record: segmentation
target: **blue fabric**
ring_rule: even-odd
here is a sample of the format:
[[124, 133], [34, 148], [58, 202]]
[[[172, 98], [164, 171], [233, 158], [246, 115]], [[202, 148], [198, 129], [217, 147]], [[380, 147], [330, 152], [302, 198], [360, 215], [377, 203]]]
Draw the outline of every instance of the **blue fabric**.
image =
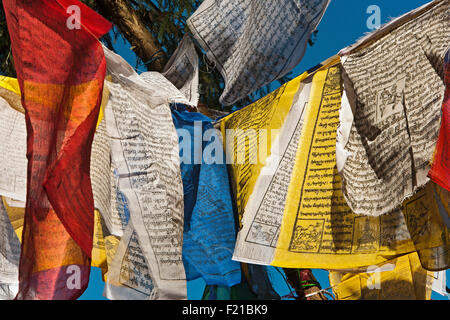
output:
[[172, 109], [172, 116], [176, 129], [183, 129], [189, 132], [192, 138], [189, 142], [190, 150], [183, 150], [180, 143], [180, 157], [182, 158], [184, 152], [191, 152], [192, 163], [180, 163], [184, 192], [184, 223], [183, 260], [186, 272], [187, 280], [193, 280], [202, 276], [207, 285], [233, 286], [241, 282], [241, 272], [240, 263], [232, 260], [232, 254], [235, 246], [236, 234], [232, 203], [232, 199], [227, 168], [223, 156], [221, 164], [205, 164], [204, 159], [194, 164], [194, 152], [202, 153], [209, 144], [216, 142], [222, 149], [221, 141], [215, 130], [210, 141], [202, 141], [200, 150], [194, 150], [194, 131], [202, 138], [205, 131], [213, 128], [211, 119], [199, 113], [186, 112], [178, 105]]

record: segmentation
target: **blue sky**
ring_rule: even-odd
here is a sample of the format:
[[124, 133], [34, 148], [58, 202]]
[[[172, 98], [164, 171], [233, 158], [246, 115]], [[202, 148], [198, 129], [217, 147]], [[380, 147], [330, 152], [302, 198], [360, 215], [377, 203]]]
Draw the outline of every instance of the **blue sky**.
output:
[[[367, 26], [367, 21], [370, 15], [366, 13], [368, 7], [372, 5], [377, 5], [380, 9], [382, 23], [416, 8], [430, 1], [427, 0], [349, 0], [331, 0], [329, 7], [324, 16], [318, 28], [318, 32], [315, 43], [312, 47], [309, 46], [303, 59], [293, 71], [292, 77], [298, 76], [305, 71], [339, 52], [339, 50], [353, 43], [358, 39], [370, 31]], [[88, 289], [86, 291], [80, 299], [105, 299], [102, 295], [104, 284], [101, 280], [101, 274], [99, 269], [93, 268]], [[204, 283], [201, 279], [188, 282], [188, 299], [200, 299], [203, 293]], [[289, 290], [280, 275], [272, 268], [270, 272], [276, 290], [282, 295], [288, 294]], [[122, 40], [118, 40], [118, 53], [124, 57], [132, 66], [135, 66], [135, 56], [127, 44], [122, 45]], [[323, 289], [329, 287], [328, 272], [323, 270], [313, 270], [317, 279], [321, 284]], [[445, 299], [438, 294], [433, 293], [432, 299]], [[450, 279], [450, 273], [447, 269], [447, 279]], [[274, 84], [274, 88], [278, 85]]]

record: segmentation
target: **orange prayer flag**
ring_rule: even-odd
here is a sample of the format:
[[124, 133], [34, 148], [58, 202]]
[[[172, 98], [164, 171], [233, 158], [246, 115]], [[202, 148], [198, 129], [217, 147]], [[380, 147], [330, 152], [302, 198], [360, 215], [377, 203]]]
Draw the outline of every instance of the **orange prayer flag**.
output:
[[28, 168], [27, 195], [21, 258], [19, 272], [19, 292], [16, 299], [77, 299], [88, 286], [94, 222], [94, 206], [90, 178], [90, 152], [101, 101], [106, 64], [102, 47], [98, 39], [111, 28], [111, 24], [81, 2], [72, 0], [3, 0], [11, 41], [13, 55], [22, 97], [22, 105], [26, 111]]

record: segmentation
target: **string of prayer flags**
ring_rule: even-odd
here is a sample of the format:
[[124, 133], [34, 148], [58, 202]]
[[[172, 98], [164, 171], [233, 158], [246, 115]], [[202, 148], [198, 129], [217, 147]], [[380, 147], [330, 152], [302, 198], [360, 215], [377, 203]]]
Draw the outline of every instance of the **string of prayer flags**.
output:
[[443, 58], [448, 48], [450, 40], [450, 26], [449, 22], [450, 1], [436, 0], [399, 18], [394, 20], [352, 46], [341, 50], [344, 83], [349, 105], [345, 112], [352, 113], [344, 116], [353, 117], [344, 133], [343, 143], [340, 148], [346, 151], [347, 157], [341, 166], [342, 186], [345, 199], [354, 213], [371, 216], [379, 216], [393, 210], [430, 180], [427, 177], [435, 148], [440, 126], [442, 103], [445, 87], [441, 77], [442, 73]]
[[240, 0], [225, 0], [221, 1], [205, 0], [191, 17], [186, 21], [189, 28], [197, 41], [206, 52], [209, 61], [219, 70], [225, 81], [225, 87], [219, 101], [225, 105], [231, 105], [261, 87], [287, 74], [300, 62], [304, 55], [308, 41], [312, 33], [320, 22], [329, 4], [329, 0], [306, 0], [302, 1], [292, 0], [266, 1]]
[[[226, 116], [199, 103], [199, 59], [192, 39], [186, 34], [162, 72], [137, 73], [124, 59], [100, 44], [99, 39], [111, 29], [111, 24], [87, 6], [76, 0], [3, 0], [17, 79], [0, 76], [0, 287], [0, 299], [77, 299], [87, 288], [91, 267], [101, 268], [105, 283], [104, 296], [112, 300], [187, 300], [187, 281], [202, 278], [206, 283], [203, 300], [232, 299], [281, 299], [269, 274], [269, 266], [282, 267], [293, 299], [326, 299], [310, 269], [330, 269], [330, 283], [337, 300], [394, 299], [430, 299], [432, 290], [446, 295], [444, 271], [450, 267], [450, 162], [448, 146], [450, 141], [449, 80], [450, 0], [434, 0], [392, 21], [250, 105]], [[223, 75], [225, 87], [219, 102], [228, 106], [290, 72], [303, 57], [310, 37], [323, 16], [331, 0], [281, 0], [277, 2], [245, 0], [205, 0], [186, 23], [196, 41], [205, 50], [208, 60]], [[80, 15], [69, 15], [72, 6], [79, 8]]]
[[[341, 68], [338, 57], [332, 57], [319, 66], [310, 74], [304, 74], [285, 85], [285, 97], [281, 93], [279, 100], [286, 99], [287, 105], [279, 102], [267, 105], [258, 113], [251, 105], [221, 120], [222, 133], [229, 157], [234, 158], [230, 163], [239, 214], [243, 216], [233, 258], [238, 261], [290, 268], [311, 268], [334, 269], [362, 267], [380, 263], [399, 255], [419, 250], [423, 264], [430, 267], [440, 259], [431, 253], [435, 248], [445, 248], [448, 244], [447, 231], [440, 218], [441, 209], [435, 198], [432, 184], [427, 186], [394, 210], [382, 217], [371, 218], [354, 214], [346, 203], [341, 190], [341, 180], [336, 167], [336, 138], [343, 90], [341, 80]], [[257, 144], [267, 140], [253, 138], [248, 129], [260, 130], [268, 127], [269, 120], [278, 120], [285, 106], [289, 115], [280, 124], [281, 132], [272, 139], [270, 148], [271, 152], [252, 164], [250, 160]], [[254, 104], [259, 104], [280, 93], [275, 92]], [[239, 153], [245, 161], [240, 164], [236, 159]], [[239, 133], [241, 140], [233, 140]]]
[[313, 77], [310, 97], [306, 109], [301, 136], [291, 177], [279, 236], [272, 265], [288, 268], [299, 268], [345, 269], [368, 266], [381, 263], [395, 256], [415, 251], [437, 247], [444, 244], [442, 237], [444, 227], [439, 219], [439, 208], [433, 196], [433, 189], [431, 185], [419, 191], [412, 197], [404, 201], [403, 205], [385, 215], [377, 217], [368, 217], [355, 214], [348, 206], [342, 194], [342, 183], [336, 167], [336, 138], [339, 121], [340, 102], [342, 97], [341, 70], [339, 63], [317, 72]]

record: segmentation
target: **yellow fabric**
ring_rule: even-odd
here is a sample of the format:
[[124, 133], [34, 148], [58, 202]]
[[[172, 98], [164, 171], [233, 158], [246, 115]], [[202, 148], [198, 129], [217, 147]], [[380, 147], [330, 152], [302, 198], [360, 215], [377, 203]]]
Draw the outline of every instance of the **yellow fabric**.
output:
[[[266, 160], [270, 155], [272, 140], [275, 140], [277, 136], [277, 130], [281, 130], [287, 115], [291, 108], [293, 101], [295, 95], [299, 89], [301, 83], [312, 74], [305, 72], [296, 78], [285, 84], [273, 92], [250, 105], [221, 119], [220, 126], [227, 158], [231, 157], [237, 160], [243, 155], [245, 156], [245, 163], [241, 164], [237, 163], [231, 163], [232, 190], [234, 191], [240, 223], [248, 200], [253, 191], [257, 179], [261, 170], [266, 165]], [[330, 66], [339, 62], [340, 58], [336, 56], [325, 61], [315, 72], [326, 69]], [[257, 154], [262, 147], [266, 150], [266, 157], [262, 159], [259, 154], [256, 163], [250, 163], [250, 154]], [[238, 130], [245, 131], [252, 130], [256, 130], [256, 137], [250, 138], [249, 141], [245, 141], [245, 135]], [[234, 130], [236, 134], [227, 136], [227, 130]], [[267, 135], [260, 134], [260, 130], [267, 130]], [[227, 163], [232, 162], [227, 159]]]
[[[105, 246], [100, 218], [100, 213], [95, 209], [94, 218], [94, 234], [92, 256], [91, 266], [101, 268], [104, 277], [107, 271], [107, 266]], [[9, 207], [6, 202], [6, 201], [2, 196], [5, 207], [14, 229], [20, 241], [21, 241], [22, 237], [23, 225], [25, 209], [21, 208]], [[17, 79], [6, 77], [0, 77], [0, 87], [10, 91], [20, 96], [20, 88]], [[97, 128], [103, 118], [104, 110], [109, 98], [109, 91], [105, 85], [103, 92], [102, 101], [97, 123]]]
[[[227, 157], [227, 163], [232, 163], [229, 167], [231, 178], [231, 184], [237, 208], [239, 223], [241, 227], [241, 222], [248, 199], [252, 192], [259, 174], [265, 164], [266, 158], [261, 159], [258, 153], [259, 147], [263, 147], [267, 153], [267, 158], [270, 154], [272, 140], [276, 139], [276, 130], [280, 130], [291, 107], [296, 93], [300, 86], [301, 81], [306, 78], [308, 74], [304, 73], [258, 101], [248, 106], [221, 119], [220, 124], [224, 147]], [[249, 281], [248, 269], [246, 265], [242, 263], [241, 266], [245, 278]], [[256, 136], [245, 138], [245, 132], [249, 130], [255, 130]], [[246, 157], [242, 164], [236, 163], [240, 156]], [[251, 154], [258, 156], [256, 161], [250, 161]], [[267, 130], [267, 135], [261, 134], [260, 130]], [[233, 130], [234, 134], [227, 134], [228, 130]], [[237, 161], [230, 160], [230, 157]]]
[[[103, 88], [102, 97], [102, 101], [100, 109], [97, 123], [96, 127], [98, 128], [98, 127], [104, 116], [104, 110], [109, 100], [109, 97], [110, 93], [106, 85], [104, 85]], [[109, 81], [111, 81], [111, 77], [109, 74], [105, 79]]]
[[103, 235], [101, 220], [101, 216], [99, 211], [95, 209], [94, 214], [94, 225], [93, 246], [92, 253], [91, 266], [100, 268], [102, 271], [103, 280], [108, 269], [107, 264], [107, 260], [105, 246], [105, 241]]
[[434, 274], [422, 268], [417, 253], [410, 253], [388, 262], [395, 265], [395, 269], [391, 271], [384, 271], [376, 273], [348, 273], [330, 272], [329, 277], [331, 286], [337, 300], [429, 300], [431, 297], [431, 288]]
[[21, 94], [20, 92], [20, 88], [18, 82], [16, 78], [12, 78], [4, 76], [0, 76], [0, 87], [2, 87], [19, 95]]
[[[21, 94], [20, 87], [16, 78], [12, 78], [4, 76], [0, 76], [0, 87], [10, 91], [20, 96]], [[103, 118], [104, 110], [105, 107], [109, 99], [109, 91], [105, 85], [103, 88], [103, 90], [101, 108], [100, 107], [99, 115], [97, 123], [97, 128]], [[109, 76], [105, 79], [110, 80], [111, 76]]]
[[[266, 158], [262, 159], [257, 155], [260, 148], [266, 148], [269, 156], [272, 142], [276, 137], [276, 130], [280, 130], [291, 107], [293, 100], [302, 80], [305, 76], [301, 75], [260, 100], [222, 119], [220, 125], [225, 149], [227, 153], [227, 157], [232, 157], [237, 160], [231, 165], [232, 185], [236, 200], [239, 217], [240, 222], [248, 199], [251, 194], [260, 171], [265, 164]], [[244, 133], [248, 133], [251, 130], [255, 130], [256, 136], [245, 137]], [[245, 155], [245, 162], [240, 164], [235, 162]], [[251, 155], [257, 156], [256, 162], [250, 159]], [[260, 134], [261, 130], [268, 130], [266, 135]], [[229, 135], [230, 129], [233, 130], [234, 134]]]
[[[106, 252], [107, 266], [111, 265], [121, 239], [119, 237], [112, 235], [110, 235], [105, 237], [105, 248]], [[108, 280], [107, 279], [107, 273], [103, 275], [104, 281]]]
[[441, 202], [445, 209], [448, 217], [450, 218], [450, 191], [447, 190], [436, 184], [434, 184], [436, 192], [439, 197]]
[[[94, 227], [93, 246], [92, 255], [91, 266], [100, 268], [102, 271], [102, 275], [103, 281], [106, 281], [106, 277], [108, 269], [107, 256], [107, 252], [105, 246], [105, 239], [103, 233], [103, 229], [101, 221], [101, 215], [99, 211], [95, 208], [94, 215]], [[109, 91], [105, 85], [103, 89], [101, 108], [100, 109], [98, 119], [96, 127], [98, 128], [99, 125], [103, 119], [104, 115], [104, 110], [108, 102], [109, 98]]]
[[[341, 190], [341, 180], [336, 168], [336, 134], [339, 123], [339, 115], [342, 93], [340, 66], [333, 66], [314, 75], [303, 128], [287, 198], [281, 229], [274, 258], [271, 264], [279, 267], [294, 268], [348, 269], [383, 263], [399, 255], [442, 245], [442, 224], [435, 218], [439, 215], [436, 202], [430, 192], [430, 188], [420, 191], [413, 197], [405, 201], [402, 214], [398, 212], [377, 217], [357, 216], [347, 206]], [[403, 230], [397, 230], [401, 224], [405, 225]], [[414, 242], [408, 237], [411, 233]], [[410, 230], [406, 228], [405, 219]]]
[[25, 208], [14, 207], [10, 207], [6, 201], [5, 197], [2, 197], [3, 204], [5, 208], [9, 218], [12, 226], [20, 242], [21, 242], [22, 238], [22, 233], [24, 221]]
[[15, 229], [15, 232], [21, 244], [22, 242], [22, 236], [23, 230], [23, 226], [20, 226], [22, 227], [17, 227], [19, 228]]
[[[440, 215], [438, 214], [425, 215], [415, 220], [411, 218], [408, 224], [410, 229], [416, 230], [414, 234], [411, 235], [414, 243], [415, 243], [423, 268], [429, 270], [438, 271], [450, 268], [450, 230], [447, 228], [450, 210], [450, 203], [449, 192], [433, 182], [430, 182], [428, 188], [429, 195], [434, 193], [435, 199], [440, 207]], [[422, 237], [417, 236], [425, 232], [432, 232], [435, 237], [440, 237], [442, 240], [440, 246], [433, 246], [426, 248], [424, 248]]]
[[26, 113], [22, 106], [21, 102], [20, 89], [18, 84], [17, 79], [5, 77], [0, 77], [0, 97], [7, 101], [10, 107], [23, 114]]

